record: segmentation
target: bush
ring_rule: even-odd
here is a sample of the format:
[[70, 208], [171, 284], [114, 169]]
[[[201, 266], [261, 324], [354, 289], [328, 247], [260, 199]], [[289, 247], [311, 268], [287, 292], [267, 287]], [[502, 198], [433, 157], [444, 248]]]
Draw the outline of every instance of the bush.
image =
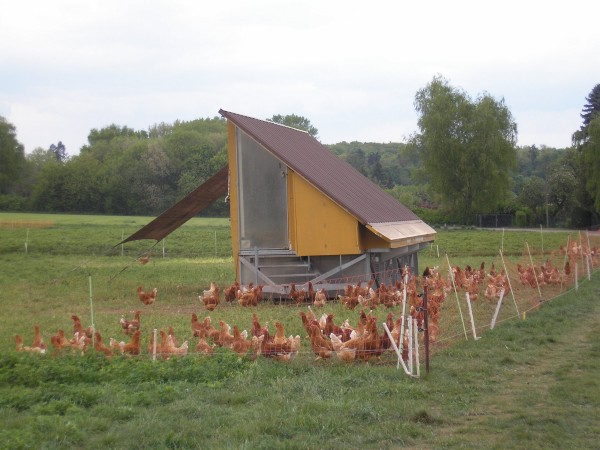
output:
[[527, 226], [527, 212], [523, 210], [517, 210], [515, 214], [515, 226], [518, 227], [522, 228]]
[[13, 195], [0, 195], [0, 211], [27, 211], [28, 203], [28, 199], [24, 197], [19, 196], [12, 194]]

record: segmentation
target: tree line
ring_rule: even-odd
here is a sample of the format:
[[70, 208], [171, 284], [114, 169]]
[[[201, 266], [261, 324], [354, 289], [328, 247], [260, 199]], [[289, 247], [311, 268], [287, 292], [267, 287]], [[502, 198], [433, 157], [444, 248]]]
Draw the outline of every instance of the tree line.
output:
[[[512, 214], [516, 225], [535, 226], [539, 225], [584, 227], [599, 222], [600, 209], [600, 84], [593, 88], [582, 110], [582, 126], [572, 134], [573, 146], [562, 149], [532, 146], [516, 147], [517, 125], [504, 102], [486, 93], [473, 99], [440, 76], [436, 77], [415, 95], [415, 107], [419, 115], [418, 130], [404, 143], [377, 143], [343, 142], [326, 146], [431, 224], [474, 224], [476, 214]], [[146, 130], [136, 130], [115, 124], [90, 131], [86, 143], [76, 155], [69, 156], [65, 145], [61, 141], [25, 154], [23, 146], [18, 141], [15, 127], [0, 116], [0, 210], [138, 215], [156, 215], [171, 206], [205, 181], [227, 163], [227, 122], [219, 117], [157, 124]], [[267, 120], [302, 129], [317, 137], [318, 129], [302, 116], [278, 114]], [[202, 214], [208, 216], [228, 216], [229, 210], [225, 201], [218, 201]]]

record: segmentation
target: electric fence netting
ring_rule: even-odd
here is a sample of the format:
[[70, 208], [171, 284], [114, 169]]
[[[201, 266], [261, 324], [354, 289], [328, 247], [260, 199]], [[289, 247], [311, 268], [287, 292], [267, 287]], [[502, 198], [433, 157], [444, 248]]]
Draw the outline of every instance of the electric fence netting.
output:
[[[45, 353], [52, 355], [88, 353], [95, 350], [118, 357], [151, 358], [157, 360], [178, 357], [217, 357], [234, 351], [247, 358], [270, 358], [282, 361], [303, 360], [308, 364], [334, 364], [352, 362], [395, 365], [411, 376], [418, 376], [426, 354], [435, 357], [436, 352], [459, 341], [485, 338], [485, 333], [509, 320], [522, 320], [547, 302], [558, 301], [568, 291], [577, 290], [580, 283], [590, 280], [600, 265], [600, 237], [598, 233], [572, 232], [558, 248], [545, 248], [524, 241], [520, 252], [504, 253], [504, 242], [487, 256], [462, 255], [433, 245], [422, 253], [421, 270], [427, 265], [427, 274], [413, 274], [407, 268], [326, 281], [344, 287], [336, 291], [328, 291], [324, 304], [316, 301], [319, 285], [298, 284], [298, 297], [252, 291], [257, 286], [235, 286], [231, 301], [226, 300], [225, 291], [232, 288], [235, 275], [232, 258], [226, 254], [172, 259], [161, 244], [137, 250], [137, 254], [126, 257], [122, 248], [113, 249], [118, 255], [102, 255], [88, 260], [45, 281], [39, 273], [53, 274], [50, 268], [37, 267], [33, 258], [30, 269], [38, 274], [34, 280], [13, 282], [9, 293], [21, 299], [16, 317], [4, 322], [12, 336], [5, 334], [5, 340], [15, 342], [15, 333], [21, 336], [27, 348], [34, 337], [34, 324], [39, 325], [41, 337], [46, 343]], [[215, 308], [207, 307], [202, 297], [216, 294], [219, 301]], [[246, 291], [255, 296], [255, 302], [245, 307], [240, 299]], [[143, 303], [139, 291], [150, 293], [155, 289], [154, 298]], [[422, 304], [426, 287], [428, 304]], [[380, 280], [393, 280], [387, 286]], [[115, 256], [121, 266], [116, 269]]]

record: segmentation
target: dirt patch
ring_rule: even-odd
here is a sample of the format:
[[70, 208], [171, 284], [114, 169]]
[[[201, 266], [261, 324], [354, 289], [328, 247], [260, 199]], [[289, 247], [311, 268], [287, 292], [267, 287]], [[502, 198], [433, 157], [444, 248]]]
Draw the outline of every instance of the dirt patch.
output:
[[45, 228], [50, 228], [54, 226], [54, 223], [51, 221], [24, 221], [18, 220], [8, 221], [4, 220], [0, 222], [0, 229], [5, 229], [28, 228], [38, 228], [36, 229]]

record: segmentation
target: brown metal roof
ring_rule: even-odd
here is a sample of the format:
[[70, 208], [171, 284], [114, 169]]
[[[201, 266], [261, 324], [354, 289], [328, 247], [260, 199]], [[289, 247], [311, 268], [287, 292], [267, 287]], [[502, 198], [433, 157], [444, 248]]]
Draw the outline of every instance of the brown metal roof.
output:
[[219, 113], [240, 128], [293, 170], [359, 220], [362, 224], [419, 220], [415, 214], [346, 162], [335, 155], [317, 140], [306, 132], [271, 122], [248, 117], [220, 109]]
[[196, 189], [152, 221], [142, 228], [117, 245], [131, 241], [146, 239], [153, 239], [159, 241], [207, 207], [215, 201], [228, 193], [228, 165], [227, 165]]

